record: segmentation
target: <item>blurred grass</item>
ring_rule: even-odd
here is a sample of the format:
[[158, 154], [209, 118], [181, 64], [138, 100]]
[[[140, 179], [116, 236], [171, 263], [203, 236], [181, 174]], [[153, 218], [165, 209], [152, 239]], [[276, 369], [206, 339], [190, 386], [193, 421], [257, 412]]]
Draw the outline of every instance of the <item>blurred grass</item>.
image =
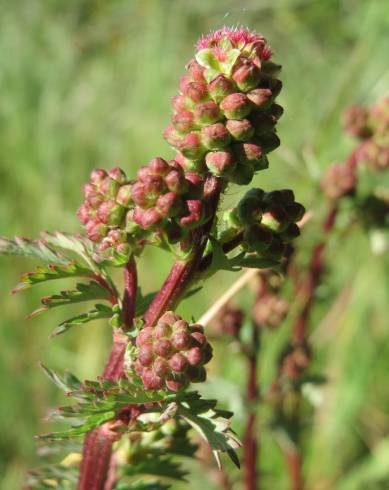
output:
[[[279, 128], [283, 146], [272, 155], [270, 171], [259, 174], [256, 181], [266, 188], [293, 186], [299, 199], [310, 208], [318, 208], [317, 180], [326, 165], [345, 156], [354, 143], [339, 135], [339, 114], [347, 105], [357, 102], [369, 103], [388, 89], [387, 34], [389, 27], [389, 4], [383, 0], [258, 0], [227, 1], [211, 0], [82, 0], [65, 2], [58, 0], [2, 0], [0, 22], [0, 235], [36, 236], [41, 229], [79, 230], [74, 211], [81, 201], [80, 188], [93, 166], [121, 165], [132, 176], [139, 166], [155, 155], [172, 156], [160, 135], [169, 118], [171, 96], [177, 92], [177, 80], [192, 53], [194, 43], [201, 34], [224, 24], [243, 24], [266, 34], [283, 66], [284, 89], [279, 101], [286, 109]], [[347, 243], [331, 247], [332, 268], [322, 289], [315, 318], [319, 323], [342, 288], [347, 285], [351, 292], [344, 308], [317, 342], [320, 351], [314, 369], [326, 372], [332, 381], [320, 394], [322, 400], [311, 433], [305, 444], [305, 470], [309, 478], [308, 488], [349, 490], [389, 488], [389, 442], [389, 394], [387, 375], [389, 370], [388, 313], [388, 261], [381, 257], [372, 257], [368, 238], [360, 231]], [[59, 394], [45, 379], [37, 366], [39, 359], [59, 369], [69, 367], [80, 376], [95, 377], [101, 370], [109, 343], [109, 331], [105, 325], [93, 324], [48, 343], [47, 334], [67, 312], [59, 312], [27, 322], [23, 317], [37, 305], [40, 296], [54, 291], [49, 285], [14, 297], [8, 294], [20, 274], [32, 267], [28, 261], [1, 258], [0, 381], [1, 388], [0, 427], [0, 468], [1, 490], [20, 489], [26, 468], [37, 465], [33, 435], [45, 430], [43, 418], [48, 408], [59, 401]], [[239, 401], [240, 362], [229, 348], [218, 346], [220, 356], [225, 348], [227, 353], [213, 362], [209, 390], [237, 410], [237, 425], [243, 420], [242, 405]], [[263, 463], [265, 489], [287, 489], [280, 453], [268, 435], [264, 435]], [[199, 316], [234, 278], [230, 273], [213, 279], [195, 299], [188, 300], [181, 308], [189, 315]], [[166, 254], [151, 250], [141, 264], [142, 283], [147, 290], [156, 289], [170, 265]], [[188, 488], [214, 487], [196, 466]], [[307, 245], [315, 240], [315, 223], [308, 227], [300, 243]], [[281, 333], [264, 340], [266, 345], [279, 345], [289, 325]], [[238, 191], [232, 190], [225, 203], [235, 199]], [[217, 379], [221, 374], [227, 379], [222, 383]]]

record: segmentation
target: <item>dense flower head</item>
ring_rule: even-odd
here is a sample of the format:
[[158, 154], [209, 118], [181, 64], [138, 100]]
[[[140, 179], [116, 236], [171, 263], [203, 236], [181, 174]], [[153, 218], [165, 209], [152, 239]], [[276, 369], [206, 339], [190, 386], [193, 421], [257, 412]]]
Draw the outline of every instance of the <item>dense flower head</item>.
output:
[[96, 260], [115, 259], [119, 261], [126, 261], [131, 251], [136, 250], [141, 239], [141, 234], [134, 231], [130, 237], [126, 230], [126, 217], [132, 204], [131, 195], [131, 185], [124, 171], [117, 166], [110, 170], [96, 169], [92, 171], [89, 182], [84, 187], [84, 202], [78, 210], [77, 214], [79, 219], [84, 226], [88, 237], [95, 245]]
[[361, 140], [362, 144], [361, 149], [358, 155], [358, 163], [364, 164], [371, 169], [377, 171], [386, 170], [389, 166], [389, 96], [384, 96], [375, 103], [370, 109], [362, 106], [352, 106], [344, 112], [342, 119], [345, 131]]
[[293, 191], [286, 189], [270, 192], [266, 192], [261, 189], [253, 188], [245, 194], [236, 207], [225, 214], [224, 218], [235, 231], [243, 231], [243, 246], [247, 251], [268, 259], [280, 260], [285, 255], [288, 243], [300, 235], [300, 231], [297, 223], [305, 213], [305, 207], [295, 201]]
[[172, 99], [173, 113], [171, 124], [164, 132], [165, 139], [178, 153], [175, 159], [185, 171], [197, 172], [202, 175], [210, 173], [227, 181], [243, 185], [247, 184], [252, 180], [254, 173], [268, 167], [267, 154], [277, 148], [280, 142], [276, 132], [276, 125], [283, 112], [282, 107], [276, 104], [275, 100], [283, 85], [276, 77], [280, 67], [269, 61], [271, 52], [265, 40], [261, 35], [242, 29], [223, 28], [201, 39], [197, 46], [198, 51], [193, 59], [187, 64], [187, 74], [181, 78], [179, 94]]
[[208, 206], [207, 185], [217, 178], [211, 176], [206, 179], [196, 172], [185, 171], [177, 160], [166, 161], [158, 156], [139, 169], [135, 180], [130, 181], [122, 170], [117, 167], [107, 171], [101, 169], [93, 170], [89, 181], [84, 187], [84, 202], [79, 209], [77, 214], [86, 231], [87, 236], [94, 244], [96, 260], [108, 260], [114, 265], [120, 265], [127, 260], [130, 253], [137, 253], [148, 243], [159, 245], [166, 243], [174, 244], [186, 236], [189, 231], [202, 225], [210, 218]]
[[335, 163], [327, 169], [321, 181], [322, 190], [329, 199], [336, 200], [344, 196], [354, 194], [357, 181], [356, 170], [354, 166], [350, 165], [346, 163]]
[[166, 388], [172, 391], [179, 391], [187, 386], [191, 382], [197, 382], [204, 381], [206, 377], [204, 366], [212, 358], [212, 349], [205, 336], [203, 326], [196, 324], [190, 324], [171, 311], [162, 315], [155, 327], [145, 327], [140, 330], [136, 338], [137, 352], [134, 363], [134, 370], [141, 379], [146, 389], [155, 390]]
[[[325, 172], [321, 181], [321, 187], [324, 193], [329, 199], [336, 200], [346, 196], [359, 195], [361, 186], [365, 195], [367, 189], [359, 179], [364, 179], [368, 185], [369, 180], [365, 178], [364, 172], [368, 169], [374, 172], [386, 170], [389, 166], [389, 95], [380, 99], [370, 108], [358, 105], [352, 106], [345, 110], [342, 116], [342, 124], [345, 131], [359, 140], [359, 144], [345, 162], [332, 164]], [[377, 191], [370, 189], [373, 195]]]
[[151, 160], [148, 165], [140, 168], [138, 172], [136, 181], [131, 185], [131, 197], [134, 205], [132, 214], [128, 219], [146, 231], [153, 230], [167, 234], [170, 241], [178, 240], [182, 236], [183, 230], [193, 229], [203, 224], [207, 218], [207, 211], [204, 199], [204, 179], [197, 174], [193, 175], [189, 172], [185, 173], [181, 165], [176, 160], [166, 161], [159, 157]]
[[253, 317], [260, 327], [275, 328], [280, 326], [285, 318], [289, 310], [289, 306], [288, 302], [276, 294], [270, 293], [266, 293], [260, 297], [260, 300], [256, 302], [253, 308]]
[[249, 47], [257, 49], [263, 59], [269, 59], [272, 53], [264, 37], [257, 33], [244, 28], [234, 28], [226, 26], [222, 28], [200, 38], [200, 39], [197, 43], [196, 47], [198, 51], [208, 48], [219, 48], [223, 49], [226, 39], [230, 42], [232, 47], [243, 51]]
[[212, 322], [212, 326], [215, 333], [221, 335], [221, 334], [230, 336], [234, 337], [238, 336], [244, 321], [244, 313], [242, 309], [233, 305], [229, 303], [223, 308], [222, 308], [218, 314]]

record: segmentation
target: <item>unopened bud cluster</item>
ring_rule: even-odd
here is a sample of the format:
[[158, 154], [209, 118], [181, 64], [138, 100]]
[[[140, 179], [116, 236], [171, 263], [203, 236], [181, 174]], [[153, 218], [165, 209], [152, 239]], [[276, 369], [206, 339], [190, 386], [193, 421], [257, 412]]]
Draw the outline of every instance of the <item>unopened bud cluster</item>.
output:
[[131, 217], [128, 219], [144, 230], [154, 230], [163, 231], [171, 242], [178, 241], [185, 230], [196, 228], [205, 222], [208, 216], [204, 196], [204, 179], [195, 172], [185, 172], [179, 164], [173, 160], [168, 162], [158, 157], [151, 160], [148, 165], [140, 168], [137, 175], [137, 179], [131, 187], [131, 196], [134, 206]]
[[178, 242], [188, 231], [201, 225], [210, 218], [207, 206], [207, 186], [210, 182], [197, 173], [187, 172], [174, 160], [168, 162], [158, 157], [151, 160], [149, 164], [140, 168], [134, 181], [129, 181], [123, 171], [116, 166], [108, 172], [100, 169], [91, 172], [90, 180], [84, 187], [84, 202], [78, 211], [78, 217], [85, 227], [88, 238], [96, 244], [96, 257], [102, 259], [126, 257], [131, 253], [140, 250], [145, 243], [160, 243], [160, 239], [165, 239], [170, 243]]
[[328, 198], [334, 200], [340, 199], [341, 197], [354, 194], [357, 181], [356, 170], [354, 165], [347, 164], [347, 163], [336, 163], [330, 166], [326, 171], [322, 179], [321, 184], [323, 190]]
[[138, 332], [136, 339], [138, 350], [135, 360], [134, 367], [135, 372], [141, 379], [145, 388], [149, 390], [157, 390], [165, 388], [177, 392], [184, 388], [191, 382], [200, 382], [205, 380], [206, 376], [204, 365], [212, 358], [212, 349], [204, 334], [204, 328], [197, 324], [190, 324], [172, 312], [166, 312], [159, 320], [155, 327], [145, 327]]
[[352, 158], [345, 162], [335, 164], [328, 168], [321, 182], [322, 188], [325, 194], [331, 199], [335, 200], [354, 193], [357, 185], [357, 174], [358, 166], [365, 166], [374, 171], [379, 171], [386, 170], [389, 166], [389, 98], [388, 96], [381, 99], [369, 109], [362, 106], [353, 106], [346, 110], [342, 117], [343, 126], [346, 132], [356, 138], [360, 141], [359, 147], [353, 152]]
[[230, 224], [238, 230], [243, 229], [243, 246], [250, 252], [254, 252], [263, 257], [276, 260], [280, 260], [284, 255], [287, 244], [300, 235], [300, 231], [297, 223], [305, 213], [305, 208], [300, 203], [296, 202], [293, 191], [288, 189], [266, 192], [261, 189], [253, 188], [244, 195], [235, 209], [226, 213], [225, 219], [229, 220]]
[[131, 186], [125, 173], [118, 166], [108, 171], [101, 169], [97, 169], [92, 171], [89, 182], [84, 186], [84, 202], [77, 212], [78, 218], [85, 227], [88, 238], [97, 245], [96, 251], [103, 256], [110, 256], [114, 255], [123, 257], [127, 257], [131, 250], [130, 242], [134, 247], [137, 236], [133, 235], [130, 240], [126, 231], [126, 221], [128, 212], [131, 205]]
[[289, 303], [278, 295], [269, 292], [261, 296], [259, 300], [255, 304], [253, 308], [253, 317], [256, 323], [261, 327], [273, 329], [278, 327], [281, 325], [289, 311]]
[[219, 313], [212, 322], [212, 326], [216, 334], [222, 335], [226, 335], [234, 337], [238, 336], [244, 321], [244, 314], [243, 310], [231, 304], [227, 304]]
[[252, 34], [245, 30], [237, 30], [225, 28], [201, 39], [198, 44], [195, 59], [191, 60], [187, 66], [188, 73], [181, 78], [179, 95], [173, 98], [173, 111], [172, 124], [164, 131], [164, 136], [168, 143], [177, 150], [178, 154], [175, 159], [186, 171], [209, 172], [217, 176], [238, 184], [249, 184], [255, 172], [269, 167], [266, 154], [278, 147], [280, 142], [275, 127], [284, 110], [274, 102], [283, 85], [275, 76], [280, 67], [269, 61], [271, 52], [264, 38], [257, 34]]

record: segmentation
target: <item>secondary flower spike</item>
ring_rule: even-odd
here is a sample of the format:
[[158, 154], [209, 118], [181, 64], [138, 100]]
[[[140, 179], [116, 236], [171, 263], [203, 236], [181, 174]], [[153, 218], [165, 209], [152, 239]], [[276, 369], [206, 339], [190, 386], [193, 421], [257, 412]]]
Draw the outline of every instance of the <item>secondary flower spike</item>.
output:
[[276, 78], [281, 67], [270, 61], [272, 53], [264, 37], [244, 29], [223, 28], [200, 39], [195, 56], [187, 65], [187, 74], [180, 79], [180, 94], [172, 99], [173, 113], [171, 124], [164, 132], [165, 139], [178, 153], [176, 159], [185, 171], [194, 171], [201, 174], [209, 172], [228, 181], [243, 185], [247, 184], [252, 180], [254, 173], [268, 167], [267, 154], [279, 146], [280, 142], [276, 132], [276, 125], [283, 112], [282, 108], [274, 102], [282, 87], [281, 81]]
[[134, 365], [134, 370], [140, 377], [146, 389], [157, 390], [165, 387], [172, 391], [179, 391], [187, 386], [191, 382], [197, 382], [204, 381], [207, 375], [203, 366], [212, 358], [212, 349], [204, 334], [204, 328], [197, 324], [189, 324], [179, 316], [172, 312], [166, 312], [159, 320], [156, 327], [145, 327], [139, 331], [136, 340], [138, 351]]

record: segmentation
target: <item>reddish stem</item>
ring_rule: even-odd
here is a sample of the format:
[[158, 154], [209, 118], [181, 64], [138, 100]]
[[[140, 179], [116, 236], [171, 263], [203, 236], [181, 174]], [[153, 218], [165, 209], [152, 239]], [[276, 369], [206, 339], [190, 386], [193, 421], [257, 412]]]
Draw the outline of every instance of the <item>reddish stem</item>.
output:
[[[195, 273], [204, 251], [208, 234], [211, 229], [219, 199], [221, 187], [219, 181], [211, 178], [208, 184], [208, 194], [206, 200], [212, 213], [212, 218], [202, 227], [194, 232], [192, 236], [193, 255], [186, 262], [178, 261], [174, 264], [164, 284], [150, 305], [144, 317], [145, 325], [153, 325], [166, 310], [175, 306], [185, 292]], [[108, 472], [112, 473], [112, 466], [110, 467], [113, 440], [107, 436], [108, 432], [104, 425], [88, 433], [84, 443], [83, 458], [81, 463], [78, 490], [111, 490], [115, 482], [107, 484]], [[137, 280], [135, 264], [132, 259], [127, 265], [124, 272], [125, 291], [123, 299], [123, 305], [124, 327], [127, 329], [131, 328], [135, 311]], [[114, 339], [114, 344], [103, 376], [114, 381], [122, 375], [124, 354], [126, 346], [126, 342], [121, 334], [118, 339]]]
[[[88, 433], [85, 438], [82, 461], [80, 467], [80, 473], [78, 485], [78, 490], [112, 490], [116, 481], [112, 476], [115, 472], [114, 464], [111, 464], [112, 449], [112, 445], [115, 441], [116, 437], [110, 434], [105, 425], [104, 425]], [[124, 326], [127, 330], [132, 327], [135, 309], [137, 285], [137, 276], [136, 265], [132, 256], [124, 269], [124, 289], [123, 306]], [[115, 381], [123, 375], [123, 362], [128, 338], [117, 330], [113, 337], [113, 344], [111, 352], [103, 374], [104, 379]]]
[[111, 295], [110, 300], [111, 304], [114, 305], [118, 303], [118, 299], [116, 291], [114, 291], [108, 283], [101, 275], [97, 274], [94, 274], [87, 277], [90, 277], [101, 286], [107, 290], [110, 294]]
[[192, 233], [191, 241], [190, 245], [193, 252], [189, 259], [185, 261], [176, 261], [164, 283], [150, 305], [144, 316], [144, 327], [154, 326], [157, 321], [163, 313], [170, 309], [174, 309], [184, 294], [199, 268], [210, 230], [211, 230], [219, 199], [221, 188], [221, 183], [213, 178], [209, 179], [212, 187], [206, 199], [212, 217], [200, 228]]
[[286, 450], [285, 453], [285, 457], [286, 463], [288, 467], [290, 483], [290, 490], [303, 490], [304, 485], [303, 484], [301, 468], [302, 468], [302, 462], [301, 457], [298, 451]]
[[325, 265], [323, 258], [328, 236], [335, 224], [338, 208], [336, 204], [333, 204], [329, 210], [322, 226], [323, 238], [313, 249], [307, 275], [302, 285], [301, 285], [299, 294], [302, 299], [302, 306], [293, 328], [293, 338], [296, 343], [303, 342], [305, 338], [309, 317], [313, 303], [316, 290], [320, 282]]
[[244, 451], [244, 466], [245, 490], [258, 490], [258, 473], [257, 469], [258, 447], [258, 443], [256, 433], [256, 409], [255, 404], [257, 400], [258, 385], [257, 382], [257, 356], [255, 352], [250, 357], [248, 367], [247, 401], [248, 401], [250, 408], [250, 413], [247, 421], [243, 445]]
[[[247, 420], [243, 446], [244, 452], [244, 472], [245, 490], [259, 490], [259, 473], [258, 469], [259, 441], [257, 433], [257, 417], [256, 412], [259, 393], [258, 366], [258, 360], [260, 345], [260, 332], [261, 326], [253, 319], [251, 327], [251, 344], [248, 349], [245, 349], [248, 363], [248, 371], [246, 397], [250, 412]], [[267, 290], [266, 286], [261, 285], [256, 298], [256, 303], [261, 301]]]

